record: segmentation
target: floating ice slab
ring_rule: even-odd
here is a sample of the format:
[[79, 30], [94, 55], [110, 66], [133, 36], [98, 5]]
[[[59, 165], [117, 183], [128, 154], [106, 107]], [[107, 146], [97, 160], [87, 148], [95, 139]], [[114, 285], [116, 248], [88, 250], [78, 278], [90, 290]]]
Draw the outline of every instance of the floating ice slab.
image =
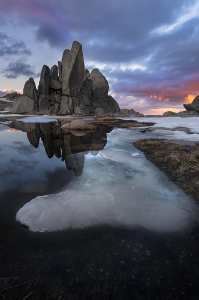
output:
[[48, 123], [57, 122], [57, 119], [54, 117], [49, 116], [45, 115], [43, 116], [34, 116], [26, 117], [18, 120], [21, 122], [26, 123]]
[[124, 226], [128, 227], [141, 226], [147, 229], [157, 231], [175, 231], [182, 230], [191, 225], [195, 217], [197, 210], [190, 198], [186, 195], [164, 175], [148, 161], [145, 158], [143, 154], [132, 147], [131, 143], [133, 135], [133, 131], [121, 130], [115, 130], [108, 135], [108, 143], [106, 147], [96, 155], [89, 154], [85, 155], [85, 163], [83, 175], [77, 178], [69, 184], [65, 190], [56, 194], [37, 197], [24, 205], [18, 212], [16, 218], [20, 222], [28, 226], [30, 230], [39, 232], [64, 230], [71, 228], [81, 228], [98, 225]]

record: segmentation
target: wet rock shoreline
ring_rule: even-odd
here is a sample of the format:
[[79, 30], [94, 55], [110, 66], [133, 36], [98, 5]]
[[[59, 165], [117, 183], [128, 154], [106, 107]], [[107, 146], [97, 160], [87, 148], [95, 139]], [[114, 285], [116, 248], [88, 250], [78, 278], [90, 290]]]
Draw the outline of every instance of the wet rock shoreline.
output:
[[164, 172], [180, 187], [188, 194], [192, 196], [195, 200], [199, 200], [199, 143], [179, 143], [171, 141], [166, 140], [154, 139], [144, 139], [144, 140], [135, 141], [134, 145], [145, 154], [147, 158], [151, 161]]

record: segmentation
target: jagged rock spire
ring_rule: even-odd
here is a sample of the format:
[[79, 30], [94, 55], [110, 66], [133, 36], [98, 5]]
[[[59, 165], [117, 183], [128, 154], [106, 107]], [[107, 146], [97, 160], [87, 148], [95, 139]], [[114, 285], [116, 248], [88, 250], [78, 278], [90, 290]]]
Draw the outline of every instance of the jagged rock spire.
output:
[[79, 92], [85, 77], [85, 70], [83, 53], [82, 49], [82, 45], [78, 42], [74, 41], [71, 50], [66, 49], [63, 54], [62, 61], [62, 94], [68, 96], [77, 96]]
[[34, 81], [32, 78], [27, 81], [24, 88], [24, 98], [20, 98], [21, 103], [17, 107], [28, 113], [28, 109], [26, 101], [27, 100], [29, 104], [33, 102], [31, 106], [30, 112], [32, 112], [32, 108], [34, 105], [34, 110], [40, 113], [45, 113], [50, 114], [50, 113], [63, 115], [68, 114], [78, 114], [82, 115], [101, 114], [107, 114], [118, 113], [120, 110], [118, 104], [112, 97], [108, 95], [109, 89], [109, 85], [107, 80], [103, 74], [98, 69], [94, 69], [91, 73], [85, 68], [82, 46], [78, 41], [73, 42], [71, 50], [66, 49], [63, 54], [62, 61], [58, 61], [58, 65], [53, 65], [51, 69], [46, 65], [43, 66], [41, 73], [38, 89], [36, 89]]

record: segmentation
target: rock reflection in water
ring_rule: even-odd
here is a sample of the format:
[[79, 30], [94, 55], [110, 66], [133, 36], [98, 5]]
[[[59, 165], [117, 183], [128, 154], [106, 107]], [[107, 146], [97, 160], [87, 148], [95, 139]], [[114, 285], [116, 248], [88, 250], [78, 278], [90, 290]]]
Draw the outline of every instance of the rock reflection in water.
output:
[[84, 165], [84, 155], [90, 151], [98, 152], [104, 148], [107, 142], [107, 132], [111, 132], [111, 129], [104, 126], [97, 127], [96, 131], [89, 132], [77, 131], [65, 132], [61, 127], [59, 123], [50, 123], [44, 124], [40, 123], [30, 124], [25, 124], [21, 122], [15, 122], [11, 124], [15, 129], [19, 129], [27, 133], [27, 137], [30, 143], [33, 147], [38, 148], [41, 140], [42, 142], [46, 153], [49, 158], [56, 157], [64, 161], [67, 169], [73, 171], [74, 175], [81, 176], [83, 171]]

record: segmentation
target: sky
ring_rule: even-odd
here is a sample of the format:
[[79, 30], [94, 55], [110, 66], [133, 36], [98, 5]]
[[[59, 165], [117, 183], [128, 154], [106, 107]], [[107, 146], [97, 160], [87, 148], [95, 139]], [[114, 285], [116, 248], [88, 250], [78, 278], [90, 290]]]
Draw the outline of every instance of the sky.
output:
[[15, 90], [22, 91], [24, 83], [27, 78], [32, 77], [38, 82], [40, 72], [43, 64], [51, 66], [61, 59], [63, 50], [70, 47], [74, 40], [80, 41], [83, 46], [86, 66], [90, 70], [95, 67], [99, 68], [106, 76], [110, 82], [111, 93], [119, 103], [121, 107], [132, 108], [143, 113], [158, 114], [168, 110], [178, 111], [183, 109], [183, 103], [190, 103], [195, 96], [199, 94], [199, 0], [79, 0], [0, 0], [0, 93], [9, 90]]

